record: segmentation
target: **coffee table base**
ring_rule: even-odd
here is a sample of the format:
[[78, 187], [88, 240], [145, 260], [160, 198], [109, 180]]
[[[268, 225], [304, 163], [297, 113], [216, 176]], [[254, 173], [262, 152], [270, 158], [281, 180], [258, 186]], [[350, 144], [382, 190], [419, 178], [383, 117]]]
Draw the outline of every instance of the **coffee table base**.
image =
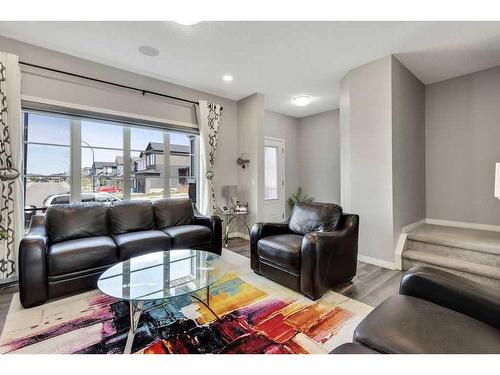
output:
[[[129, 330], [125, 347], [123, 354], [131, 354], [132, 346], [135, 337], [135, 333], [143, 310], [144, 301], [139, 301], [136, 305], [133, 301], [129, 301], [130, 325], [130, 330]], [[199, 298], [194, 295], [189, 295], [193, 298], [204, 305], [216, 318], [218, 320], [220, 320], [219, 316], [214, 312], [210, 306], [210, 286], [206, 286], [206, 302]], [[169, 302], [164, 303], [153, 307], [146, 311], [151, 311], [161, 307]]]

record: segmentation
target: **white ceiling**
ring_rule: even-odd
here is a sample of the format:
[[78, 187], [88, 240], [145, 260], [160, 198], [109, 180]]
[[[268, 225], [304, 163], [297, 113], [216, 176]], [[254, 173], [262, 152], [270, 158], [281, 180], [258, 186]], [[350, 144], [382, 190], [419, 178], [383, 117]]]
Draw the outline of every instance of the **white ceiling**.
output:
[[[62, 52], [236, 100], [257, 92], [265, 94], [267, 109], [299, 117], [338, 108], [339, 83], [348, 70], [392, 53], [425, 84], [500, 65], [500, 22], [202, 22], [193, 26], [184, 26], [171, 22], [0, 22], [0, 35], [16, 39]], [[308, 93], [314, 97], [313, 103], [306, 107], [297, 107], [290, 103], [291, 96]], [[139, 54], [138, 49], [142, 44], [158, 48], [160, 56], [152, 58]], [[234, 81], [226, 84], [221, 78], [224, 73], [232, 73]]]

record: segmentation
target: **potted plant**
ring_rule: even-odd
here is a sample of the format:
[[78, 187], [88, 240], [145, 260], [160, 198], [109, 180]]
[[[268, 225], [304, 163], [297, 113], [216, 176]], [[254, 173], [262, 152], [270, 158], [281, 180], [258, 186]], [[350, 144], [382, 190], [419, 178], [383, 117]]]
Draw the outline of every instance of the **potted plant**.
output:
[[288, 204], [290, 208], [290, 211], [292, 211], [295, 205], [296, 204], [301, 202], [310, 203], [314, 201], [314, 198], [310, 197], [303, 193], [303, 191], [301, 187], [299, 187], [296, 193], [291, 195], [288, 200]]

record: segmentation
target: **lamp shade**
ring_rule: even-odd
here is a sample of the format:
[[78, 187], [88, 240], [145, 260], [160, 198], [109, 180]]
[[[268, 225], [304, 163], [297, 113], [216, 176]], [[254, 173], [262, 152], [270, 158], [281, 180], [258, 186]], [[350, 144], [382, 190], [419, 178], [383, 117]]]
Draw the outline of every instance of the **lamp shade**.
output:
[[226, 185], [222, 187], [222, 196], [225, 198], [236, 198], [237, 196], [237, 186], [235, 185]]
[[500, 199], [500, 163], [496, 163], [495, 174], [495, 187], [494, 194], [496, 198]]

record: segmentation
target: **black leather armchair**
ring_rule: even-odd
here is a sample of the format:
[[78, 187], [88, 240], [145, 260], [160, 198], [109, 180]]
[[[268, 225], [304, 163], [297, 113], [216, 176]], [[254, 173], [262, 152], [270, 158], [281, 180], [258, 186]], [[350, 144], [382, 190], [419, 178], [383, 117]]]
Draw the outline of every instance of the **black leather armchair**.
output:
[[372, 311], [357, 327], [354, 334], [354, 343], [341, 346], [332, 352], [341, 354], [365, 352], [369, 351], [381, 353], [414, 354], [475, 354], [500, 353], [500, 289], [475, 282], [448, 272], [428, 267], [416, 266], [411, 269], [403, 276], [400, 286], [400, 294], [389, 298]]
[[19, 248], [19, 277], [20, 299], [24, 308], [41, 304], [49, 299], [96, 288], [97, 279], [110, 266], [120, 261], [151, 252], [185, 248], [204, 250], [220, 254], [222, 249], [222, 227], [220, 218], [214, 215], [210, 218], [202, 216], [193, 206], [189, 199], [164, 199], [153, 202], [147, 201], [123, 201], [109, 206], [98, 203], [78, 203], [49, 207], [45, 215], [37, 215], [32, 217], [29, 233], [21, 242]]
[[358, 215], [343, 214], [341, 206], [325, 203], [298, 203], [294, 208], [288, 223], [258, 223], [253, 226], [251, 233], [251, 267], [255, 272], [301, 293], [314, 300], [320, 298], [323, 294], [337, 285], [351, 280], [356, 275], [357, 260], [359, 219]]

